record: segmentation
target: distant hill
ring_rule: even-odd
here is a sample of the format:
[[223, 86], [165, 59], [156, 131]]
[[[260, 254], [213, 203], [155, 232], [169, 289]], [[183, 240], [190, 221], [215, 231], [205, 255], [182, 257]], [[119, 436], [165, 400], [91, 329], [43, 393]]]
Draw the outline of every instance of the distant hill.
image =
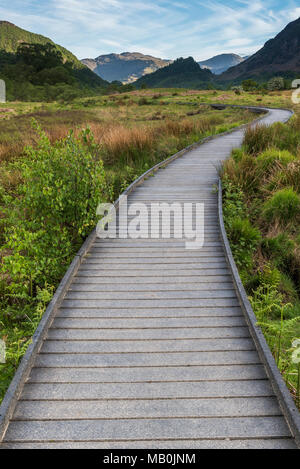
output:
[[110, 82], [115, 81], [120, 81], [125, 84], [132, 83], [144, 75], [149, 74], [157, 70], [170, 64], [170, 61], [135, 52], [133, 53], [125, 52], [121, 54], [117, 54], [101, 55], [95, 59], [83, 59], [82, 63], [88, 67], [103, 79]]
[[243, 62], [235, 67], [231, 68], [221, 75], [218, 79], [224, 82], [232, 81], [237, 82], [250, 78], [256, 79], [261, 81], [266, 80], [276, 75], [280, 75], [286, 77], [293, 77], [300, 73], [300, 18], [288, 24], [285, 29], [281, 32], [273, 39], [267, 41], [263, 48]]
[[44, 45], [48, 43], [55, 44], [55, 47], [59, 50], [66, 61], [70, 61], [78, 68], [83, 68], [81, 62], [77, 59], [75, 55], [63, 47], [56, 44], [50, 39], [41, 35], [30, 32], [23, 29], [9, 22], [5, 21], [0, 21], [0, 50], [4, 50], [10, 53], [16, 53], [18, 48], [20, 44], [24, 43], [35, 44], [40, 44]]
[[244, 58], [236, 54], [222, 54], [213, 57], [207, 60], [198, 62], [201, 68], [205, 68], [209, 69], [213, 73], [218, 75], [224, 72], [230, 68], [241, 63], [245, 60]]
[[0, 77], [6, 81], [9, 99], [32, 100], [52, 100], [60, 94], [66, 96], [76, 95], [76, 91], [103, 89], [109, 85], [78, 60], [72, 53], [63, 47], [56, 44], [49, 38], [26, 31], [7, 21], [0, 21]]
[[170, 87], [185, 88], [192, 88], [196, 89], [208, 87], [214, 76], [208, 69], [201, 69], [195, 60], [190, 56], [188, 59], [179, 58], [171, 64], [139, 79], [136, 83], [137, 88], [145, 85], [151, 88], [166, 88]]

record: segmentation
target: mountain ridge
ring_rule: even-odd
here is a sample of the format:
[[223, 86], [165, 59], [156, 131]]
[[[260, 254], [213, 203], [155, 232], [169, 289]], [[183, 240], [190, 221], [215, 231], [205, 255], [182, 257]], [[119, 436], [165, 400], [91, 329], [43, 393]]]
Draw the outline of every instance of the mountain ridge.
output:
[[138, 52], [124, 52], [120, 54], [113, 53], [111, 54], [100, 55], [94, 59], [87, 58], [80, 61], [91, 69], [95, 73], [102, 78], [110, 82], [115, 81], [120, 81], [124, 84], [133, 83], [144, 75], [149, 74], [172, 63], [172, 61], [158, 58], [150, 55], [146, 55]]
[[261, 49], [240, 64], [229, 69], [219, 76], [219, 79], [223, 81], [239, 81], [251, 78], [261, 80], [270, 78], [276, 74], [280, 74], [288, 77], [300, 72], [300, 17], [296, 20], [291, 22], [279, 33], [273, 38], [267, 41]]
[[212, 58], [202, 61], [198, 62], [201, 68], [208, 68], [213, 73], [217, 75], [221, 74], [227, 70], [231, 67], [243, 62], [245, 59], [238, 54], [228, 53], [223, 53], [225, 54], [220, 54], [212, 57]]
[[187, 88], [191, 87], [196, 89], [200, 87], [208, 87], [214, 76], [209, 69], [201, 69], [199, 65], [191, 56], [186, 59], [180, 58], [169, 65], [139, 79], [136, 83], [137, 87], [147, 86], [155, 88], [166, 88], [168, 87]]

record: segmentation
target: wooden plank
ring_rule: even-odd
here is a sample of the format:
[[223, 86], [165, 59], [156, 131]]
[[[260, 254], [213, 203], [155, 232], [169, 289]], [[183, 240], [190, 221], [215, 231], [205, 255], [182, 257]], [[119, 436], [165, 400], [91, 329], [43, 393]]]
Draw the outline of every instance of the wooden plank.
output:
[[83, 401], [79, 403], [78, 401], [68, 401], [68, 403], [57, 401], [20, 401], [13, 420], [56, 420], [79, 420], [83, 417], [90, 420], [105, 419], [167, 418], [171, 415], [174, 417], [202, 418], [213, 417], [246, 417], [277, 416], [281, 414], [276, 398], [257, 397], [259, 398], [201, 399], [144, 400], [140, 401], [125, 400], [119, 401]]
[[231, 438], [268, 438], [289, 437], [290, 433], [283, 417], [271, 417], [215, 418], [183, 419], [133, 420], [106, 420], [54, 421], [42, 422], [38, 421], [16, 422], [11, 422], [4, 441], [14, 440], [19, 441], [78, 441], [136, 440], [141, 439], [152, 439], [155, 434], [155, 439], [182, 438], [206, 438], [210, 434], [210, 439]]
[[113, 368], [50, 368], [33, 368], [29, 378], [28, 383], [99, 383], [140, 382], [156, 382], [197, 381], [250, 380], [255, 380], [266, 379], [266, 375], [263, 366], [249, 364], [251, 365], [197, 366], [187, 367], [183, 366], [173, 367], [150, 367], [118, 368], [117, 370]]

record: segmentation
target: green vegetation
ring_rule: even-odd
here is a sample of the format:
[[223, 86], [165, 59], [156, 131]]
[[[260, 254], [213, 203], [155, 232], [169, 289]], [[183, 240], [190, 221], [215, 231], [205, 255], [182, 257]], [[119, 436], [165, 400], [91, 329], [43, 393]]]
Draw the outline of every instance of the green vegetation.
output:
[[268, 89], [272, 91], [285, 89], [286, 83], [285, 85], [285, 81], [283, 77], [275, 77], [271, 79], [270, 79], [268, 83]]
[[171, 64], [139, 79], [134, 85], [138, 88], [148, 87], [151, 88], [163, 88], [174, 87], [183, 88], [206, 89], [212, 88], [211, 82], [214, 76], [208, 69], [201, 69], [198, 63], [191, 57], [186, 59], [180, 58]]
[[82, 132], [78, 139], [71, 133], [64, 139], [52, 145], [46, 135], [37, 127], [40, 138], [36, 147], [27, 147], [20, 166], [22, 182], [16, 189], [14, 194], [7, 193], [1, 185], [0, 199], [3, 210], [1, 222], [1, 240], [3, 244], [1, 251], [0, 278], [1, 302], [1, 335], [8, 345], [7, 365], [1, 367], [0, 394], [5, 391], [7, 379], [12, 376], [19, 358], [23, 354], [53, 292], [54, 287], [63, 275], [77, 249], [96, 222], [96, 207], [105, 197], [104, 171], [102, 161], [95, 158], [95, 145], [89, 131]]
[[247, 79], [242, 82], [242, 87], [244, 91], [253, 91], [259, 88], [259, 86], [257, 82], [252, 79]]
[[300, 197], [293, 189], [289, 188], [285, 188], [278, 191], [269, 199], [265, 203], [263, 207], [263, 214], [267, 222], [274, 222], [278, 221], [281, 226], [296, 220], [300, 212]]
[[8, 53], [15, 54], [21, 44], [25, 43], [30, 44], [34, 44], [45, 45], [50, 43], [53, 46], [61, 53], [65, 61], [71, 62], [78, 68], [83, 68], [82, 63], [69, 51], [63, 47], [56, 44], [50, 39], [41, 35], [35, 34], [20, 28], [13, 24], [9, 22], [5, 21], [0, 21], [0, 50], [4, 51]]
[[245, 92], [258, 90], [265, 91], [267, 90], [272, 91], [287, 90], [291, 89], [291, 84], [292, 80], [283, 78], [283, 77], [278, 76], [272, 78], [268, 81], [260, 80], [256, 81], [252, 79], [249, 79], [242, 81], [242, 88]]
[[[0, 366], [0, 399], [2, 398], [54, 291], [79, 247], [96, 224], [96, 208], [99, 202], [112, 201], [137, 177], [158, 162], [188, 145], [208, 135], [224, 131], [251, 120], [253, 116], [248, 111], [232, 109], [217, 111], [205, 106], [196, 109], [190, 105], [165, 104], [157, 94], [146, 98], [136, 93], [124, 95], [103, 96], [77, 100], [72, 104], [16, 104], [7, 118], [0, 121], [0, 285], [1, 297], [0, 338], [5, 340], [7, 348], [7, 363]], [[37, 125], [36, 120], [40, 122], [46, 133]]]
[[7, 96], [8, 100], [49, 101], [60, 99], [69, 101], [78, 96], [97, 92], [101, 93], [109, 85], [85, 66], [70, 52], [47, 38], [24, 30], [6, 21], [0, 21], [0, 78], [5, 80], [7, 87]]
[[275, 124], [271, 127], [260, 126], [248, 129], [245, 136], [243, 148], [239, 150], [234, 150], [231, 157], [224, 165], [222, 172], [224, 191], [224, 218], [233, 253], [245, 287], [258, 320], [285, 380], [300, 408], [300, 365], [295, 356], [299, 354], [300, 334], [300, 158], [299, 150], [300, 140], [300, 117], [294, 117], [287, 125]]
[[91, 90], [101, 92], [106, 87], [107, 83], [84, 66], [78, 67], [72, 62], [65, 61], [61, 52], [55, 45], [50, 43], [42, 44], [34, 44], [22, 43], [18, 48], [16, 53], [9, 53], [0, 49], [0, 68], [1, 66], [0, 78], [5, 79], [7, 90], [7, 96], [9, 100], [52, 101], [59, 99], [66, 101], [70, 101], [81, 95], [89, 94]]

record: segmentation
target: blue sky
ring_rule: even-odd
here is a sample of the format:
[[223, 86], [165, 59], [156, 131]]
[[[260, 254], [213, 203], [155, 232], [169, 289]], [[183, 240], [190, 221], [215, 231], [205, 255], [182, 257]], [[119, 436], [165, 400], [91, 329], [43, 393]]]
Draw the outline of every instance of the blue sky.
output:
[[101, 54], [126, 51], [143, 53], [165, 58], [174, 59], [181, 56], [186, 57], [191, 55], [199, 61], [220, 53], [235, 53], [246, 55], [257, 51], [266, 41], [277, 34], [289, 22], [300, 17], [300, 1], [290, 0], [209, 0], [154, 0], [150, 1], [136, 0], [10, 0], [0, 1], [0, 19], [10, 21], [25, 29], [47, 36], [70, 50], [80, 58], [95, 57]]

